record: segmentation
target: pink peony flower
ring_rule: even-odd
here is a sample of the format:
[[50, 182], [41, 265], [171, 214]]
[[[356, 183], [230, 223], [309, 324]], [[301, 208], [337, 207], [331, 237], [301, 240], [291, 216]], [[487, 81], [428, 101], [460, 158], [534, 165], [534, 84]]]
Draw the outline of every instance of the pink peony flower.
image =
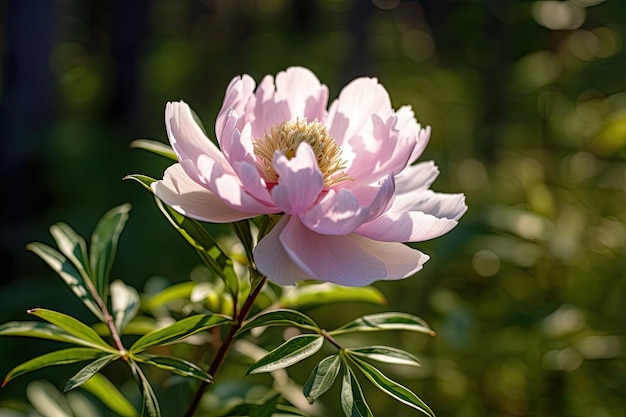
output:
[[418, 242], [441, 236], [452, 229], [467, 208], [462, 194], [439, 194], [428, 189], [439, 173], [431, 161], [411, 165], [421, 154], [428, 142], [431, 128], [420, 127], [409, 105], [393, 110], [388, 94], [375, 78], [358, 78], [346, 86], [327, 110], [328, 90], [310, 70], [293, 66], [275, 77], [267, 75], [255, 90], [255, 81], [248, 75], [235, 77], [229, 85], [215, 124], [215, 134], [220, 148], [208, 139], [195, 121], [188, 105], [183, 102], [167, 103], [165, 116], [168, 138], [180, 162], [166, 169], [163, 180], [153, 183], [153, 191], [161, 200], [186, 216], [206, 222], [226, 223], [266, 214], [284, 213], [276, 226], [260, 240], [253, 251], [257, 269], [279, 284], [293, 284], [298, 281], [312, 279], [350, 286], [363, 286], [378, 280], [403, 279], [420, 270], [429, 256], [400, 242]]

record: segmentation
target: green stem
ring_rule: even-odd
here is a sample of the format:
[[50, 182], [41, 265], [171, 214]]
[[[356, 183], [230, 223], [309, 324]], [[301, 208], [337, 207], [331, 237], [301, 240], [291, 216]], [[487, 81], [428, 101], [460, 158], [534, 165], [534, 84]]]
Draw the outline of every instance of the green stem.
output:
[[[235, 339], [235, 333], [239, 330], [249, 314], [267, 279], [264, 276], [251, 291], [234, 321], [231, 325], [216, 354], [207, 372], [212, 376], [215, 377], [225, 360], [230, 350]], [[197, 389], [185, 414], [184, 417], [192, 417], [194, 414], [209, 383], [203, 381]]]

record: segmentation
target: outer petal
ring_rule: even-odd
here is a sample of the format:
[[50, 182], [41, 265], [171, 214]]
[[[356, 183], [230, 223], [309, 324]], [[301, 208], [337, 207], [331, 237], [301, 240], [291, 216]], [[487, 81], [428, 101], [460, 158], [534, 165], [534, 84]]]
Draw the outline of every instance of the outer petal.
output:
[[188, 160], [195, 164], [199, 155], [206, 155], [218, 164], [222, 165], [224, 170], [232, 173], [232, 169], [219, 149], [204, 134], [194, 119], [190, 107], [185, 103], [181, 101], [179, 102], [171, 102], [167, 104], [165, 114], [165, 119], [168, 137], [173, 148], [178, 157], [179, 161]]
[[438, 176], [439, 170], [432, 160], [408, 166], [405, 169], [395, 176], [396, 194], [413, 193], [424, 190], [430, 187], [430, 186]]
[[317, 163], [314, 151], [308, 143], [304, 142], [297, 147], [296, 154], [291, 160], [278, 152], [274, 156], [273, 161], [273, 165], [279, 176], [279, 184], [272, 189], [272, 196], [276, 205], [282, 209], [285, 213], [298, 215], [307, 210], [317, 199], [324, 186], [324, 180]]
[[300, 217], [301, 221], [310, 229], [316, 233], [328, 235], [343, 235], [351, 233], [365, 221], [370, 211], [366, 208], [360, 207], [358, 200], [350, 191], [343, 189], [338, 192], [330, 190], [324, 198], [312, 208]]
[[227, 141], [231, 139], [230, 137], [223, 138], [221, 134], [232, 110], [238, 118], [238, 123], [236, 128], [241, 129], [245, 123], [254, 121], [254, 113], [248, 110], [253, 105], [256, 99], [254, 95], [255, 81], [248, 75], [234, 77], [227, 87], [223, 103], [216, 119], [215, 128], [215, 132], [222, 149], [225, 147], [223, 141]]
[[397, 128], [401, 133], [401, 137], [406, 138], [411, 138], [412, 141], [416, 142], [416, 145], [412, 152], [408, 163], [410, 164], [419, 158], [427, 145], [429, 140], [431, 130], [429, 126], [423, 129], [420, 124], [416, 121], [413, 110], [410, 106], [402, 106], [396, 113], [398, 120]]
[[270, 279], [278, 284], [287, 285], [293, 285], [298, 281], [314, 279], [314, 278], [306, 274], [291, 258], [285, 250], [279, 240], [280, 234], [289, 220], [290, 216], [285, 215], [271, 231], [258, 242], [253, 252], [254, 261], [258, 269]]
[[457, 221], [467, 209], [464, 203], [464, 196], [459, 194], [438, 194], [428, 190], [421, 193], [423, 198], [417, 200], [413, 197], [402, 198], [398, 197], [387, 213], [361, 226], [355, 233], [375, 240], [391, 242], [415, 242], [427, 240], [440, 236], [448, 232], [457, 225]]
[[248, 213], [235, 210], [210, 191], [193, 181], [182, 168], [180, 164], [174, 164], [165, 171], [163, 180], [157, 182], [152, 184], [153, 191], [157, 197], [183, 215], [202, 221], [220, 223], [226, 223], [240, 220], [256, 216], [256, 213]]
[[292, 216], [280, 234], [280, 241], [287, 252], [295, 263], [308, 275], [320, 280], [350, 286], [363, 286], [378, 280], [404, 278], [419, 270], [428, 257], [420, 252], [400, 244], [376, 242], [355, 234], [336, 236], [321, 235], [314, 232], [303, 225], [298, 218]]

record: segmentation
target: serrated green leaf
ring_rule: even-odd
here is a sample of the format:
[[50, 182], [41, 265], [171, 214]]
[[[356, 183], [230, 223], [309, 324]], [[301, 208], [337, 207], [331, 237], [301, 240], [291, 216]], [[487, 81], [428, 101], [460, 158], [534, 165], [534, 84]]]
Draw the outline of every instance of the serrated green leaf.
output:
[[310, 330], [318, 331], [319, 327], [310, 317], [298, 311], [286, 309], [280, 309], [261, 313], [246, 322], [238, 331], [235, 336], [237, 336], [253, 328], [263, 326], [292, 326]]
[[282, 307], [288, 308], [309, 309], [331, 303], [346, 302], [362, 302], [383, 305], [386, 301], [382, 293], [374, 287], [345, 287], [330, 283], [320, 283], [322, 284], [301, 285], [297, 286], [293, 291], [285, 291], [284, 295], [280, 298], [279, 303]]
[[389, 378], [376, 368], [364, 361], [348, 353], [349, 356], [352, 361], [359, 369], [375, 386], [388, 395], [409, 406], [423, 413], [432, 417], [435, 417], [433, 411], [415, 394], [407, 388]]
[[406, 330], [433, 335], [435, 334], [421, 318], [405, 313], [389, 312], [384, 313], [380, 313], [363, 316], [335, 330], [328, 332], [331, 336], [346, 333], [391, 330]]
[[80, 339], [84, 342], [83, 345], [93, 347], [102, 351], [110, 353], [114, 353], [118, 352], [109, 345], [90, 327], [70, 316], [63, 313], [45, 309], [39, 308], [28, 310], [28, 313], [37, 316], [63, 329], [72, 335]]
[[157, 180], [148, 176], [140, 174], [131, 174], [126, 176], [122, 179], [127, 180], [133, 180], [139, 183], [145, 188], [152, 193], [153, 191], [151, 187], [151, 184], [157, 181]]
[[325, 358], [314, 368], [303, 387], [303, 392], [309, 403], [311, 404], [332, 386], [341, 368], [341, 361], [338, 355], [333, 355]]
[[374, 417], [364, 397], [360, 386], [352, 370], [346, 364], [346, 368], [344, 371], [340, 396], [342, 409], [346, 417]]
[[316, 334], [302, 334], [294, 337], [273, 350], [253, 364], [248, 368], [247, 373], [252, 374], [264, 372], [269, 372], [287, 367], [299, 362], [319, 351], [322, 346], [324, 341], [324, 337]]
[[352, 354], [357, 356], [364, 357], [381, 362], [392, 364], [404, 365], [417, 367], [421, 366], [419, 359], [410, 353], [400, 349], [386, 346], [366, 346], [368, 347], [351, 348], [347, 350]]
[[129, 212], [131, 208], [130, 204], [124, 204], [110, 210], [100, 219], [95, 228], [91, 238], [90, 253], [89, 257], [96, 290], [103, 300], [107, 299], [110, 272], [112, 267], [116, 252], [119, 238], [123, 230], [129, 216]]
[[59, 327], [53, 324], [38, 322], [9, 322], [0, 325], [0, 335], [7, 336], [21, 336], [60, 341], [75, 344], [92, 347], [94, 344], [83, 339], [76, 337]]
[[83, 368], [74, 375], [66, 384], [63, 390], [64, 393], [82, 385], [108, 364], [117, 359], [121, 356], [115, 354], [111, 354], [98, 358]]
[[219, 315], [207, 315], [201, 314], [182, 319], [171, 325], [161, 329], [156, 330], [145, 335], [135, 342], [128, 351], [135, 353], [141, 352], [151, 346], [157, 345], [161, 345], [178, 341], [201, 331], [214, 327], [229, 323], [231, 319], [225, 316]]
[[111, 285], [111, 296], [112, 314], [115, 327], [120, 334], [127, 325], [136, 315], [139, 309], [139, 295], [135, 289], [126, 285], [121, 280], [116, 280]]
[[211, 375], [207, 373], [198, 366], [191, 362], [179, 358], [168, 356], [141, 354], [133, 356], [136, 361], [157, 367], [161, 369], [169, 371], [182, 376], [192, 377], [205, 382], [212, 383], [213, 379]]
[[132, 148], [142, 149], [175, 161], [177, 161], [176, 155], [170, 146], [165, 144], [161, 142], [156, 141], [147, 139], [138, 139], [131, 142], [129, 146]]
[[118, 416], [123, 417], [138, 417], [138, 412], [130, 402], [118, 389], [114, 384], [101, 374], [95, 374], [81, 386], [81, 388], [91, 393]]
[[64, 349], [48, 353], [29, 360], [15, 367], [6, 375], [1, 387], [3, 387], [11, 380], [26, 373], [49, 366], [73, 363], [98, 358], [106, 354], [93, 348], [78, 347]]
[[44, 260], [64, 281], [87, 308], [97, 317], [104, 322], [104, 315], [88, 290], [83, 277], [73, 264], [64, 256], [54, 249], [42, 243], [36, 242], [27, 245], [26, 248], [34, 253]]

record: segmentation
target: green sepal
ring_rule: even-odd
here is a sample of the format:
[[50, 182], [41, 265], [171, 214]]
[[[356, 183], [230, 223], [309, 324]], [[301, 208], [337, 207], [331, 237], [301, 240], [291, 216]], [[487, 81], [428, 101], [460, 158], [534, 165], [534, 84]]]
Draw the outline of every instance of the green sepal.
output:
[[158, 141], [146, 139], [136, 139], [129, 144], [130, 148], [142, 149], [175, 161], [177, 161], [176, 155], [170, 146]]
[[323, 336], [316, 334], [302, 334], [292, 338], [273, 350], [250, 366], [247, 371], [247, 374], [253, 374], [265, 372], [269, 372], [285, 368], [301, 361], [319, 351], [323, 344], [324, 340]]
[[151, 184], [157, 181], [157, 180], [148, 176], [141, 174], [130, 174], [125, 176], [123, 179], [126, 180], [130, 179], [135, 181], [142, 185], [145, 188], [152, 193], [153, 192], [151, 186]]
[[264, 326], [270, 327], [275, 326], [292, 326], [315, 331], [320, 331], [319, 326], [308, 316], [296, 310], [280, 309], [261, 313], [247, 321], [237, 332], [234, 336], [237, 336], [253, 328]]
[[134, 353], [138, 353], [152, 346], [177, 342], [187, 337], [204, 330], [232, 322], [232, 319], [226, 316], [216, 314], [212, 315], [199, 314], [194, 316], [188, 317], [180, 320], [169, 326], [151, 332], [143, 336], [139, 339], [130, 347], [129, 352]]

